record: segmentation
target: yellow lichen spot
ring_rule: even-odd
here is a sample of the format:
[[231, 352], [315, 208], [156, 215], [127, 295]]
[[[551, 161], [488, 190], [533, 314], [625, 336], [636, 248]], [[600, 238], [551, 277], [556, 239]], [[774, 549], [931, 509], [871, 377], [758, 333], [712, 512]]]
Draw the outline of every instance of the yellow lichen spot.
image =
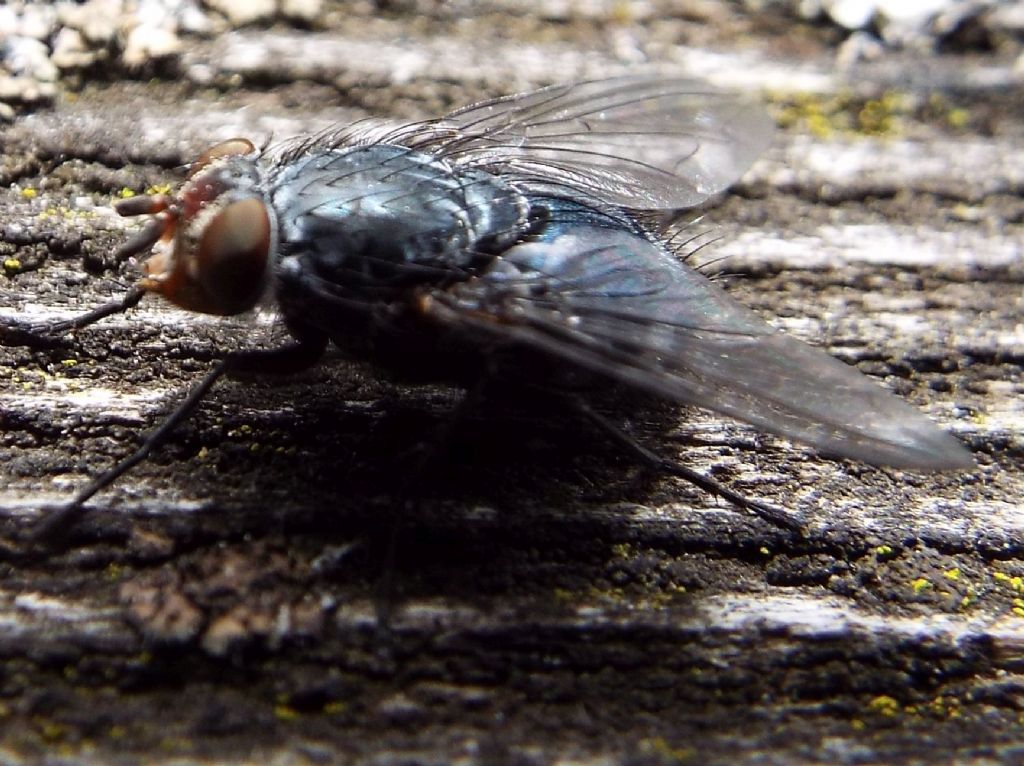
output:
[[61, 365], [66, 368], [72, 368], [78, 365], [78, 361], [74, 359], [65, 359], [61, 361]]
[[771, 554], [770, 549], [766, 546], [762, 546], [758, 549], [760, 553], [765, 556], [769, 556]]
[[950, 215], [960, 221], [971, 222], [976, 222], [984, 220], [986, 213], [984, 207], [963, 203], [957, 203], [950, 210]]
[[296, 720], [300, 717], [300, 713], [291, 706], [284, 704], [279, 704], [274, 707], [274, 713], [276, 718], [281, 721], [287, 722]]
[[882, 557], [891, 555], [893, 552], [893, 548], [888, 545], [884, 544], [876, 547], [875, 552], [876, 556]]
[[209, 452], [208, 448], [204, 446], [199, 451], [196, 456], [200, 460], [205, 460], [209, 457]]
[[674, 747], [663, 737], [645, 738], [639, 742], [639, 748], [642, 753], [654, 756], [663, 761], [674, 763], [682, 763], [689, 762], [696, 755], [696, 751], [689, 747]]
[[27, 199], [31, 200], [36, 198], [38, 194], [37, 190], [33, 187], [26, 187], [21, 190], [21, 196]]
[[861, 731], [865, 729], [866, 725], [864, 721], [860, 719], [853, 719], [851, 722], [851, 727], [856, 731]]
[[620, 543], [612, 545], [611, 551], [616, 558], [629, 558], [631, 555], [631, 546], [627, 543]]
[[593, 587], [588, 589], [586, 597], [595, 601], [610, 601], [617, 604], [627, 601], [623, 588], [611, 587], [603, 589], [598, 587]]
[[1008, 585], [1017, 593], [1024, 594], [1024, 577], [1014, 575], [1014, 576], [1009, 575], [1002, 572], [993, 572], [993, 578], [997, 581]]
[[911, 582], [911, 587], [915, 594], [919, 594], [931, 588], [932, 584], [925, 578], [917, 578]]
[[634, 13], [630, 3], [625, 0], [621, 0], [613, 4], [608, 13], [608, 20], [611, 24], [620, 25], [628, 25], [634, 21]]
[[961, 598], [959, 606], [961, 610], [967, 609], [974, 604], [977, 600], [976, 594], [972, 593], [968, 593]]
[[960, 717], [961, 712], [960, 707], [960, 701], [954, 697], [949, 696], [943, 697], [940, 696], [933, 699], [927, 706], [927, 711], [933, 715], [949, 719]]
[[943, 574], [944, 577], [952, 581], [957, 581], [960, 577], [961, 571], [958, 567], [945, 571]]
[[805, 93], [788, 95], [782, 94], [773, 98], [778, 104], [776, 115], [780, 126], [806, 131], [821, 139], [826, 139], [837, 133], [844, 134], [888, 135], [899, 129], [899, 117], [908, 113], [912, 106], [905, 95], [894, 91], [887, 92], [878, 98], [863, 102], [852, 92], [844, 91], [831, 96]]
[[131, 189], [127, 187], [124, 187], [115, 195], [122, 199], [126, 199], [131, 198], [135, 196], [135, 192]]
[[50, 742], [54, 742], [63, 739], [67, 732], [64, 726], [55, 722], [43, 722], [40, 727], [40, 733], [42, 738]]
[[971, 119], [971, 113], [962, 107], [950, 107], [949, 103], [941, 93], [932, 93], [928, 99], [928, 106], [932, 113], [941, 119], [945, 120], [947, 126], [956, 130], [966, 127]]
[[22, 266], [20, 259], [14, 258], [6, 258], [3, 262], [3, 267], [6, 272], [11, 273], [16, 273], [21, 270]]
[[892, 128], [892, 120], [891, 115], [887, 114], [877, 102], [868, 102], [861, 110], [858, 114], [858, 122], [862, 129], [865, 133], [876, 134], [888, 133]]
[[959, 699], [953, 696], [936, 696], [929, 705], [932, 712], [942, 716], [956, 716], [959, 712]]
[[1019, 617], [1024, 618], [1024, 608], [1020, 607], [1013, 607], [1011, 611], [1014, 615]]
[[574, 594], [571, 590], [562, 588], [555, 588], [553, 592], [553, 596], [556, 601], [567, 602], [575, 600]]
[[880, 99], [867, 101], [857, 114], [858, 126], [862, 132], [873, 135], [886, 135], [892, 133], [898, 126], [898, 115], [906, 111], [905, 97], [894, 91], [887, 91]]
[[340, 701], [334, 701], [327, 703], [323, 706], [322, 711], [325, 715], [340, 715], [346, 712], [348, 709], [347, 703]]
[[811, 113], [805, 118], [808, 131], [817, 138], [826, 139], [832, 135], [833, 131], [833, 126], [828, 116], [820, 113]]
[[966, 127], [970, 118], [969, 110], [962, 108], [951, 108], [945, 117], [949, 126], [953, 128], [960, 129]]
[[173, 188], [168, 184], [160, 184], [158, 185], [152, 185], [145, 190], [145, 194], [152, 195], [169, 194]]
[[881, 695], [871, 700], [868, 704], [868, 708], [873, 712], [879, 715], [888, 716], [894, 716], [900, 712], [900, 706], [898, 701], [887, 695]]

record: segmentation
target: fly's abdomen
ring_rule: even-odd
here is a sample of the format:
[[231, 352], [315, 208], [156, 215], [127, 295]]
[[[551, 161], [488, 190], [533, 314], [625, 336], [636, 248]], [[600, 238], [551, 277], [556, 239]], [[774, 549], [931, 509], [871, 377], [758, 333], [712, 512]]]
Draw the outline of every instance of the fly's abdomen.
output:
[[493, 175], [472, 169], [457, 169], [440, 159], [399, 146], [374, 145], [314, 152], [277, 168], [269, 180], [270, 201], [278, 217], [279, 267], [285, 279], [303, 273], [355, 299], [393, 296], [393, 291], [420, 285], [444, 285], [467, 278], [482, 264], [517, 240], [526, 228], [527, 206], [523, 196]]

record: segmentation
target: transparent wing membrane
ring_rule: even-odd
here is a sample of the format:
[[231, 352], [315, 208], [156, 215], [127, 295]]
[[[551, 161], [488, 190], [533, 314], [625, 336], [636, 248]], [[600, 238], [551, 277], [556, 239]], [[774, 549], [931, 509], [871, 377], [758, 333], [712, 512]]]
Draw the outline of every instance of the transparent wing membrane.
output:
[[[970, 456], [957, 440], [943, 432], [920, 413], [853, 368], [772, 328], [753, 312], [734, 301], [722, 289], [657, 246], [629, 232], [581, 226], [550, 241], [520, 245], [506, 253], [504, 268], [454, 287], [436, 301], [443, 320], [506, 337], [676, 401], [707, 408], [814, 447], [827, 454], [896, 467], [927, 470], [962, 468], [970, 465]], [[480, 314], [485, 305], [491, 314]]]

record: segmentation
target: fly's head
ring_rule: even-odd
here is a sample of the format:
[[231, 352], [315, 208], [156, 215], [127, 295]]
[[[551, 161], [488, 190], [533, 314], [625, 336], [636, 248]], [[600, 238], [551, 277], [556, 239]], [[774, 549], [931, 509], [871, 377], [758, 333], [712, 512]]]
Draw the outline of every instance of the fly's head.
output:
[[144, 263], [146, 276], [139, 282], [143, 288], [160, 294], [175, 304], [187, 310], [216, 315], [233, 315], [252, 309], [263, 295], [268, 279], [274, 231], [273, 220], [259, 188], [258, 149], [247, 139], [230, 139], [209, 149], [191, 167], [188, 178], [177, 194], [132, 197], [116, 203], [115, 208], [122, 216], [148, 215], [154, 216], [138, 237], [122, 247], [122, 254], [137, 254], [152, 249], [152, 254]]

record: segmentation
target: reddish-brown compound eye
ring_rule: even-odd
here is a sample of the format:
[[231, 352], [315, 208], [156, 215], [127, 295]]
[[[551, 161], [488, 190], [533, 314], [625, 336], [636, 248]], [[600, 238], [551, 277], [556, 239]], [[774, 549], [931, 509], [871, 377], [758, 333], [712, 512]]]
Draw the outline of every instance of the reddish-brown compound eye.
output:
[[210, 300], [209, 313], [228, 315], [240, 313], [253, 307], [259, 299], [263, 289], [268, 265], [271, 231], [269, 215], [263, 202], [255, 197], [230, 204], [215, 216], [205, 228], [197, 252], [197, 280]]
[[192, 177], [215, 160], [223, 157], [250, 154], [256, 151], [254, 144], [246, 138], [232, 138], [217, 144], [205, 151], [190, 167], [188, 178]]

